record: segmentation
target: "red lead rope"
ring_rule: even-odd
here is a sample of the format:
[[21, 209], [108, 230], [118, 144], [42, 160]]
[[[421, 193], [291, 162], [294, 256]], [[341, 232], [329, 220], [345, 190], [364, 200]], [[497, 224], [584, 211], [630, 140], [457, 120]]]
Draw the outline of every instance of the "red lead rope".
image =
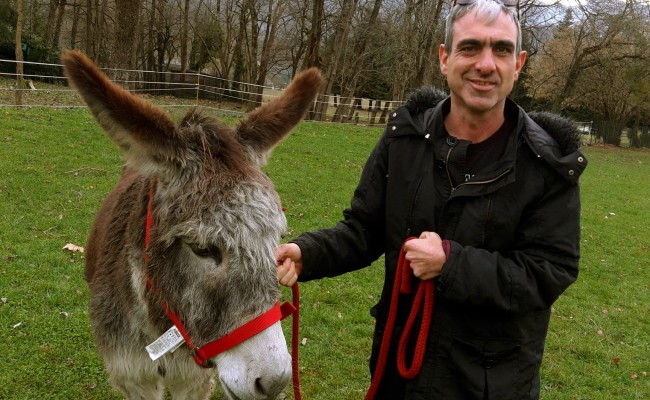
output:
[[[426, 344], [432, 316], [434, 304], [435, 284], [433, 280], [420, 281], [413, 303], [410, 314], [398, 345], [397, 364], [398, 371], [403, 378], [412, 379], [420, 372], [426, 348]], [[409, 262], [405, 257], [404, 247], [402, 246], [398, 261], [389, 314], [380, 349], [379, 357], [373, 378], [365, 400], [373, 400], [376, 394], [386, 366], [388, 352], [396, 318], [399, 294], [412, 294], [412, 273]], [[292, 288], [293, 304], [296, 309], [293, 315], [292, 330], [292, 360], [294, 400], [302, 400], [300, 389], [298, 352], [299, 344], [299, 294], [298, 285], [294, 284]], [[406, 367], [406, 356], [410, 335], [415, 321], [422, 310], [422, 319], [411, 366]], [[413, 239], [408, 237], [407, 241]]]
[[[433, 280], [420, 281], [405, 328], [399, 341], [397, 357], [397, 370], [404, 379], [413, 379], [420, 371], [426, 348], [426, 343], [434, 305], [435, 284]], [[385, 370], [389, 348], [397, 314], [399, 293], [412, 294], [412, 272], [410, 268], [410, 263], [405, 257], [404, 245], [399, 256], [387, 323], [383, 335], [376, 367], [371, 384], [364, 400], [373, 400]], [[419, 333], [416, 344], [411, 367], [406, 367], [406, 353], [409, 342], [410, 334], [420, 310], [422, 310], [422, 319]]]
[[300, 387], [299, 370], [299, 347], [300, 343], [299, 330], [299, 323], [300, 301], [298, 285], [296, 282], [292, 287], [292, 300], [295, 311], [293, 314], [292, 325], [292, 340], [291, 344], [292, 352], [292, 380], [293, 384], [294, 400], [302, 400]]

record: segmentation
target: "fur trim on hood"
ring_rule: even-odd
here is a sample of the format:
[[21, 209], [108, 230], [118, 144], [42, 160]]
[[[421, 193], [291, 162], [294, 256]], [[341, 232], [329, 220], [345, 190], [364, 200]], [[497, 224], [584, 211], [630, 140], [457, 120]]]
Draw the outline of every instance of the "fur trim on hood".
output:
[[[572, 153], [579, 149], [581, 144], [580, 137], [580, 132], [574, 122], [569, 119], [553, 113], [533, 111], [528, 113], [529, 117], [549, 134], [558, 144], [565, 155]], [[439, 102], [444, 100], [448, 97], [447, 93], [433, 86], [424, 86], [410, 93], [405, 101], [404, 106], [412, 114], [416, 114], [433, 107]]]

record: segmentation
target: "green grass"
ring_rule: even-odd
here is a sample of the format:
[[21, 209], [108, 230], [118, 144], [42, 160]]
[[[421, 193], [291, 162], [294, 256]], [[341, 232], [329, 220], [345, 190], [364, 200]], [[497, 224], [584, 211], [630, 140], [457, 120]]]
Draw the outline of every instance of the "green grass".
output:
[[[86, 110], [0, 109], [0, 295], [7, 303], [0, 302], [0, 399], [120, 399], [120, 395], [107, 384], [107, 377], [93, 343], [87, 312], [88, 290], [83, 277], [83, 256], [62, 250], [66, 243], [84, 244], [95, 212], [103, 198], [117, 180], [123, 162], [118, 151], [104, 136]], [[593, 147], [584, 150], [591, 162], [581, 181], [583, 200], [583, 254], [580, 278], [555, 304], [542, 371], [542, 399], [650, 399], [650, 378], [642, 374], [650, 370], [650, 271], [650, 151]], [[373, 321], [368, 312], [381, 290], [383, 271], [379, 264], [338, 278], [301, 284], [302, 303], [301, 336], [308, 340], [301, 348], [301, 378], [304, 399], [327, 400], [362, 399], [370, 383], [367, 362]], [[348, 203], [365, 160], [382, 129], [303, 122], [292, 136], [276, 149], [265, 170], [271, 176], [285, 205], [290, 228], [287, 240], [300, 232], [334, 225]], [[293, 398], [289, 387], [285, 397]], [[284, 323], [288, 335], [290, 323]]]

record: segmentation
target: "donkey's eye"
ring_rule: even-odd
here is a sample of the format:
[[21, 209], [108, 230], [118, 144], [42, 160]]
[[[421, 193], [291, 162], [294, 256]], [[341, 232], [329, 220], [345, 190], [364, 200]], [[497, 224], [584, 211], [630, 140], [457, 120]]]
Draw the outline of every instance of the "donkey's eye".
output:
[[201, 247], [195, 245], [191, 245], [192, 250], [197, 256], [202, 257], [209, 257], [215, 259], [219, 264], [222, 260], [222, 255], [220, 250], [217, 246]]

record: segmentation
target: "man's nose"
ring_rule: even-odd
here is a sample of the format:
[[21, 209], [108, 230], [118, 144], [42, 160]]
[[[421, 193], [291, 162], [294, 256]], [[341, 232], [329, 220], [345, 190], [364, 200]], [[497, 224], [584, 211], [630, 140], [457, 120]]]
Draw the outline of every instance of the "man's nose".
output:
[[495, 70], [496, 68], [494, 57], [491, 48], [484, 48], [481, 52], [477, 61], [475, 67], [479, 72], [484, 73], [489, 73]]

